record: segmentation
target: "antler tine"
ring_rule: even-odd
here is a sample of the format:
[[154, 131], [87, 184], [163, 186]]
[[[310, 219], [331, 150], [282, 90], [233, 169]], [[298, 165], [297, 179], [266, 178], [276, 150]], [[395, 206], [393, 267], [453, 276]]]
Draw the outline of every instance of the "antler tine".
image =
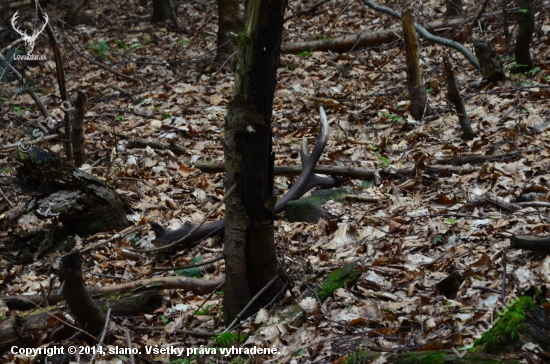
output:
[[281, 212], [289, 201], [299, 198], [310, 189], [312, 188], [312, 181], [314, 178], [314, 170], [318, 161], [321, 156], [328, 141], [330, 130], [325, 113], [322, 107], [320, 107], [321, 130], [320, 134], [312, 151], [310, 156], [307, 155], [307, 142], [303, 142], [300, 153], [302, 158], [303, 168], [301, 173], [296, 182], [280, 200], [276, 204], [275, 209], [275, 213]]
[[35, 40], [38, 36], [38, 35], [42, 33], [42, 32], [45, 28], [47, 25], [49, 19], [47, 15], [47, 14], [44, 13], [43, 16], [43, 24], [42, 29], [38, 30], [35, 30], [30, 38]]
[[19, 30], [19, 27], [16, 27], [15, 22], [18, 17], [18, 11], [16, 11], [12, 18], [12, 19], [11, 23], [14, 30], [18, 33], [23, 36], [26, 36], [26, 30], [24, 33]]

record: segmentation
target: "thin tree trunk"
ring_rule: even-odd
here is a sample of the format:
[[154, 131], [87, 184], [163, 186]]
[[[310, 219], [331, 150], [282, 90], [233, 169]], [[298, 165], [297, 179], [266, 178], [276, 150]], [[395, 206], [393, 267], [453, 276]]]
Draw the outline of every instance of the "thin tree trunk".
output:
[[[276, 73], [279, 60], [284, 12], [286, 5], [286, 0], [249, 0], [246, 11], [247, 17], [247, 26], [241, 34], [239, 42], [239, 52], [234, 84], [234, 95], [226, 117], [226, 123], [224, 145], [226, 176], [225, 187], [227, 191], [237, 183], [237, 188], [226, 200], [225, 240], [224, 253], [226, 265], [226, 280], [224, 294], [224, 313], [227, 324], [232, 322], [258, 292], [268, 284], [277, 274], [277, 263], [273, 227], [273, 210], [276, 202], [273, 194], [273, 162], [271, 120], [274, 92], [276, 85]], [[273, 299], [280, 289], [281, 283], [277, 280], [241, 317], [248, 316]]]
[[229, 33], [238, 34], [243, 31], [244, 25], [244, 15], [240, 8], [238, 0], [217, 0], [218, 10], [217, 54], [213, 62], [220, 66], [227, 63], [228, 59], [232, 56], [236, 58], [236, 54], [238, 47], [236, 38]]
[[407, 81], [409, 94], [411, 115], [417, 120], [421, 120], [424, 114], [428, 112], [427, 94], [423, 83], [419, 63], [419, 48], [414, 25], [414, 18], [411, 10], [406, 10], [402, 16], [402, 24], [406, 49], [407, 73], [408, 78]]
[[459, 120], [460, 125], [463, 131], [463, 134], [466, 139], [470, 140], [474, 139], [475, 135], [472, 128], [463, 102], [459, 91], [451, 64], [446, 56], [443, 57], [444, 67], [444, 71], [447, 82], [448, 89], [447, 94], [448, 99], [454, 104], [456, 109]]
[[516, 40], [515, 51], [515, 58], [517, 66], [513, 69], [513, 73], [521, 73], [530, 71], [534, 67], [530, 52], [530, 45], [535, 27], [535, 17], [534, 0], [521, 0], [520, 5], [520, 10], [521, 14], [520, 18], [521, 26]]
[[82, 165], [85, 158], [85, 149], [84, 142], [85, 138], [84, 133], [84, 117], [86, 105], [86, 95], [82, 91], [78, 91], [77, 96], [74, 114], [72, 133], [71, 137], [74, 157], [75, 166], [79, 167]]
[[150, 21], [152, 23], [162, 22], [168, 20], [170, 17], [170, 7], [168, 3], [168, 1], [172, 1], [170, 0], [153, 0], [153, 14]]
[[462, 16], [463, 14], [463, 7], [462, 0], [447, 0], [446, 9], [446, 17], [451, 17]]

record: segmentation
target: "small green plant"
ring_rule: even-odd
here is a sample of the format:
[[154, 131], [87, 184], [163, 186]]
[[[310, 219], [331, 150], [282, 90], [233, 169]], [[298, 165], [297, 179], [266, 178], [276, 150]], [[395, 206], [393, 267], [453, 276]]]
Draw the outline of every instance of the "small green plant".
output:
[[298, 55], [300, 57], [305, 57], [309, 56], [312, 52], [308, 51], [301, 51], [303, 52], [299, 52]]
[[400, 116], [392, 113], [382, 112], [384, 111], [380, 112], [380, 115], [384, 117], [393, 121], [394, 122], [398, 122], [404, 119]]
[[388, 158], [385, 157], [381, 155], [378, 156], [378, 157], [380, 160], [379, 164], [384, 167], [388, 167], [390, 163], [389, 162]]
[[179, 44], [183, 47], [186, 48], [191, 42], [191, 40], [187, 38], [183, 38], [179, 40]]
[[325, 43], [330, 43], [332, 40], [333, 39], [327, 36], [323, 35], [322, 38]]
[[452, 224], [451, 225], [457, 222], [455, 221], [457, 220], [450, 218], [449, 219], [445, 219], [444, 222], [448, 224]]
[[117, 115], [115, 118], [115, 120], [119, 122], [123, 122], [125, 119], [125, 117], [121, 115]]
[[538, 72], [539, 70], [540, 72], [540, 67], [535, 67], [527, 72], [529, 73], [527, 74], [534, 74]]
[[164, 315], [160, 315], [159, 317], [161, 321], [165, 324], [167, 324], [169, 322], [168, 318]]
[[242, 343], [245, 339], [245, 335], [226, 332], [214, 337], [214, 346], [217, 347], [228, 347], [236, 345]]
[[206, 307], [202, 310], [197, 311], [196, 314], [197, 316], [201, 316], [208, 315], [209, 312], [211, 307], [213, 306], [209, 305], [206, 305]]
[[432, 240], [433, 245], [443, 244], [444, 243], [444, 239], [443, 236], [439, 235], [436, 235]]
[[528, 9], [522, 8], [517, 9], [520, 11], [518, 12], [524, 13], [524, 14], [528, 12]]
[[116, 43], [118, 47], [119, 48], [123, 50], [126, 50], [127, 48], [127, 46], [125, 42], [121, 40], [116, 40]]
[[12, 106], [12, 108], [16, 113], [18, 116], [22, 116], [22, 111], [20, 107], [16, 106]]
[[164, 120], [170, 117], [171, 117], [171, 115], [167, 113], [162, 113], [161, 116], [161, 120]]
[[429, 93], [433, 92], [433, 88], [428, 88], [427, 90], [426, 88], [426, 93]]
[[527, 67], [529, 66], [525, 64], [515, 63], [511, 65], [513, 66], [511, 67], [518, 68]]
[[93, 44], [91, 47], [94, 52], [97, 55], [102, 58], [106, 58], [107, 51], [109, 47], [107, 43], [104, 41], [98, 41], [97, 44]]

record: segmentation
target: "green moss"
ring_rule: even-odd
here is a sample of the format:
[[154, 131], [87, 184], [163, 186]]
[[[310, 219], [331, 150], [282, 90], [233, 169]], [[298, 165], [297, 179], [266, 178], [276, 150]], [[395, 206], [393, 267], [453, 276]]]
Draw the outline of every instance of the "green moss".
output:
[[240, 47], [245, 44], [244, 43], [247, 35], [249, 24], [248, 19], [245, 23], [245, 25], [243, 31], [238, 34], [237, 37], [236, 42], [239, 47]]
[[[527, 312], [535, 304], [532, 298], [524, 296], [519, 298], [497, 322], [474, 343], [474, 351], [481, 351], [489, 353], [500, 353], [513, 350], [513, 348], [521, 345], [521, 337], [527, 328], [526, 319]], [[498, 320], [495, 317], [494, 321]]]
[[357, 352], [352, 354], [346, 357], [346, 359], [341, 363], [344, 364], [360, 364], [367, 363], [368, 357], [368, 351], [359, 351]]
[[356, 264], [357, 263], [353, 262], [342, 267], [330, 273], [327, 277], [321, 284], [319, 288], [318, 295], [321, 301], [323, 301], [333, 293], [336, 289], [341, 288], [355, 281], [361, 274], [357, 268]]

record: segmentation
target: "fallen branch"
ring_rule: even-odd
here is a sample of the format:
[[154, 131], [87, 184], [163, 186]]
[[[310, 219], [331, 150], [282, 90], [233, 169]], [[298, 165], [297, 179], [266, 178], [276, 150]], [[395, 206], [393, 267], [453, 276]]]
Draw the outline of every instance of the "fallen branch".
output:
[[521, 150], [505, 154], [489, 155], [472, 155], [455, 158], [445, 158], [437, 159], [434, 163], [441, 164], [446, 164], [458, 166], [466, 164], [479, 164], [487, 162], [500, 161], [510, 160], [511, 159], [516, 158], [523, 153], [528, 153], [537, 151], [541, 150], [538, 148], [531, 148], [533, 149]]
[[[432, 35], [430, 32], [420, 25], [415, 23], [415, 28], [420, 35], [427, 40], [441, 45], [450, 47], [455, 49], [464, 55], [467, 60], [477, 69], [481, 68], [476, 57], [465, 47], [461, 44], [457, 42], [444, 38]], [[401, 19], [401, 15], [395, 11], [389, 8], [382, 6], [376, 4], [369, 0], [363, 0], [363, 3], [374, 10], [380, 12], [387, 14], [397, 19]]]
[[172, 151], [176, 155], [184, 155], [187, 151], [187, 149], [174, 141], [173, 140], [170, 144], [166, 144], [154, 142], [150, 142], [139, 140], [135, 141], [130, 141], [125, 147], [129, 149], [138, 148], [144, 148], [149, 147], [156, 150], [168, 150]]
[[[157, 277], [146, 279], [114, 285], [101, 287], [89, 287], [87, 290], [90, 295], [101, 295], [126, 292], [137, 290], [142, 291], [165, 289], [182, 289], [194, 292], [196, 294], [203, 294], [213, 292], [223, 281], [223, 279], [213, 280], [208, 280], [184, 277]], [[41, 303], [43, 299], [42, 295], [31, 295], [27, 296], [10, 296], [1, 298], [8, 307], [14, 307], [22, 301], [26, 302], [30, 301], [37, 304]], [[48, 299], [49, 305], [54, 305], [64, 299], [58, 290], [53, 290]]]
[[[317, 165], [314, 170], [314, 174], [321, 174], [335, 176], [341, 176], [360, 179], [373, 179], [377, 171], [353, 167], [328, 166], [324, 165]], [[304, 167], [296, 165], [297, 166], [274, 166], [274, 175], [282, 175], [293, 176], [300, 175]], [[222, 163], [211, 164], [207, 163], [197, 163], [193, 166], [205, 173], [221, 173], [225, 172], [225, 165]], [[393, 171], [386, 169], [382, 170], [378, 173], [388, 176], [399, 178], [402, 176], [410, 175], [414, 174], [415, 170], [414, 168], [406, 168]]]
[[[357, 48], [379, 45], [385, 43], [390, 43], [402, 36], [403, 32], [402, 27], [398, 26], [382, 31], [368, 32], [349, 35], [341, 37], [333, 38], [329, 41], [321, 40], [291, 43], [282, 45], [282, 52], [287, 53], [296, 54], [305, 51], [327, 51], [342, 52]], [[456, 18], [449, 20], [445, 19], [432, 22], [427, 24], [429, 31], [435, 33], [443, 32], [451, 28], [459, 26], [464, 23], [464, 18]]]
[[523, 236], [519, 235], [513, 235], [511, 239], [509, 249], [523, 249], [537, 252], [546, 253], [546, 254], [550, 253], [550, 237]]

